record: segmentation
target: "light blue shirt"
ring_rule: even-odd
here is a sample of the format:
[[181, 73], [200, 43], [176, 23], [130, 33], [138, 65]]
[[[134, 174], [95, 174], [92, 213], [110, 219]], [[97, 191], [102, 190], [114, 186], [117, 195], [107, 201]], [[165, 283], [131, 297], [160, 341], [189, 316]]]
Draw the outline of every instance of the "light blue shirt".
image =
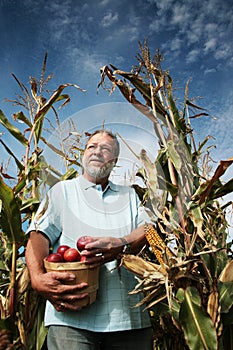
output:
[[[134, 190], [130, 187], [113, 184], [111, 181], [103, 193], [101, 185], [96, 185], [86, 180], [82, 175], [75, 179], [59, 182], [49, 190], [45, 199], [41, 204], [36, 216], [29, 228], [28, 232], [36, 229], [42, 231], [49, 239], [55, 251], [59, 245], [66, 244], [72, 247], [76, 247], [76, 243], [79, 237], [84, 235], [97, 236], [108, 236], [121, 237], [126, 235], [149, 219]], [[120, 268], [120, 274], [116, 267], [116, 260], [101, 266], [100, 271], [99, 288], [96, 301], [91, 305], [77, 312], [57, 312], [51, 303], [46, 302], [45, 325], [63, 325], [100, 332], [117, 331], [143, 328], [151, 326], [149, 314], [141, 308], [134, 306], [144, 297], [140, 294], [128, 295], [138, 282], [135, 276], [123, 267]]]

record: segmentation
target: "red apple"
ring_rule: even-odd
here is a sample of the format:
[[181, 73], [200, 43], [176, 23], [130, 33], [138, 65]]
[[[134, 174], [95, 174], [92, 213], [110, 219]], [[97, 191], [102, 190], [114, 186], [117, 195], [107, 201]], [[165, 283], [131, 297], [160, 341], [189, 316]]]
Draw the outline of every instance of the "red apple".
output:
[[57, 253], [52, 253], [50, 254], [46, 257], [46, 260], [49, 262], [62, 262], [63, 260], [63, 256], [62, 258], [61, 254]]
[[80, 259], [80, 263], [81, 262], [85, 263], [86, 261], [86, 256], [82, 255]]
[[77, 243], [77, 247], [79, 251], [81, 251], [85, 249], [85, 247], [87, 244], [92, 242], [93, 241], [92, 237], [88, 236], [82, 236], [78, 239]]
[[67, 249], [64, 253], [63, 257], [66, 262], [75, 262], [80, 261], [81, 256], [79, 252], [76, 248], [71, 248]]
[[63, 258], [64, 256], [64, 252], [70, 248], [68, 245], [60, 245], [57, 250], [57, 254], [58, 252]]

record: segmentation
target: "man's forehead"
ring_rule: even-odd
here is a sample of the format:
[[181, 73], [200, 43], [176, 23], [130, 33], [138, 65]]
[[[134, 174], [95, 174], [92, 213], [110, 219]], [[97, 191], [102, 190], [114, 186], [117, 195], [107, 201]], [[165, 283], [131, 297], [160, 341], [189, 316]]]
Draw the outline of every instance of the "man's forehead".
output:
[[106, 134], [95, 134], [97, 135], [93, 135], [89, 140], [87, 144], [92, 143], [102, 143], [111, 144], [111, 145], [115, 144], [115, 140], [110, 136]]

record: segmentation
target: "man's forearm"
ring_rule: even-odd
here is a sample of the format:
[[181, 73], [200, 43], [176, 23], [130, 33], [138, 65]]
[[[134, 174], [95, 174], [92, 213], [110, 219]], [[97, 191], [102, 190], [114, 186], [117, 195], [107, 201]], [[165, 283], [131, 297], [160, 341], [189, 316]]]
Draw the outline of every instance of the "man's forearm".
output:
[[[123, 237], [130, 245], [130, 250], [129, 248], [130, 253], [135, 254], [139, 252], [147, 242], [145, 234], [145, 225], [141, 225], [131, 232], [129, 235]], [[150, 226], [149, 224], [148, 226]]]
[[26, 263], [28, 268], [32, 283], [33, 286], [34, 282], [34, 277], [35, 277], [39, 274], [44, 273], [45, 269], [44, 271], [43, 259], [48, 255], [49, 251], [49, 243], [48, 239], [39, 232], [33, 231], [32, 231], [29, 238], [26, 249], [25, 258], [26, 256]]

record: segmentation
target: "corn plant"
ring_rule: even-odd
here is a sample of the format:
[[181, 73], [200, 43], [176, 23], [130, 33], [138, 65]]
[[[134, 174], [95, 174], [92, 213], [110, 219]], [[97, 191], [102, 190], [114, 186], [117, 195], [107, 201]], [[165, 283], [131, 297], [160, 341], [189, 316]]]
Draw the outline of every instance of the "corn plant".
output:
[[[180, 109], [174, 95], [173, 81], [168, 71], [162, 69], [163, 56], [158, 49], [152, 59], [147, 40], [140, 47], [140, 51], [137, 56], [138, 64], [129, 72], [125, 72], [112, 65], [102, 67], [100, 86], [112, 93], [117, 87], [125, 99], [150, 120], [158, 139], [159, 149], [155, 162], [150, 160], [145, 150], [142, 149], [138, 157], [143, 166], [136, 174], [144, 180], [144, 187], [134, 186], [149, 211], [154, 228], [145, 229], [149, 247], [137, 257], [125, 255], [122, 259], [122, 265], [134, 273], [138, 278], [138, 285], [132, 293], [143, 293], [144, 297], [141, 302], [150, 312], [154, 329], [154, 348], [161, 350], [170, 349], [204, 349], [208, 350], [225, 349], [233, 349], [232, 334], [233, 279], [231, 243], [227, 242], [228, 225], [225, 212], [231, 203], [221, 204], [221, 198], [233, 191], [233, 179], [223, 184], [221, 177], [233, 162], [233, 158], [221, 161], [215, 170], [210, 173], [210, 150], [208, 146], [208, 135], [201, 144], [196, 145], [191, 124], [192, 119], [208, 115], [207, 111], [199, 106], [194, 100], [189, 98], [189, 82], [186, 86], [184, 99]], [[160, 188], [161, 195], [157, 195]]]
[[[27, 240], [24, 232], [37, 209], [40, 202], [43, 188], [52, 186], [58, 181], [76, 176], [78, 172], [70, 165], [80, 166], [79, 159], [79, 151], [80, 137], [73, 131], [76, 153], [76, 157], [70, 141], [68, 149], [63, 139], [58, 113], [55, 105], [65, 106], [70, 100], [70, 96], [62, 92], [70, 86], [84, 92], [79, 86], [72, 84], [63, 84], [50, 93], [46, 87], [52, 78], [52, 75], [45, 76], [47, 57], [46, 53], [43, 63], [40, 80], [30, 76], [30, 89], [13, 75], [22, 93], [16, 95], [16, 100], [7, 100], [23, 110], [13, 115], [14, 123], [0, 111], [0, 122], [7, 131], [24, 150], [21, 159], [15, 151], [10, 149], [1, 135], [0, 143], [16, 166], [17, 170], [17, 178], [11, 175], [3, 165], [1, 166], [0, 183], [0, 228], [1, 232], [0, 245], [1, 258], [0, 263], [0, 349], [43, 349], [46, 335], [46, 330], [43, 323], [44, 305], [44, 300], [31, 288], [29, 275], [25, 262], [24, 252]], [[54, 153], [64, 161], [66, 171], [63, 175], [49, 165], [43, 155], [43, 147], [49, 147]], [[56, 147], [48, 142], [48, 128], [57, 129], [60, 136], [60, 146]], [[23, 130], [17, 127], [17, 122], [24, 126]]]

